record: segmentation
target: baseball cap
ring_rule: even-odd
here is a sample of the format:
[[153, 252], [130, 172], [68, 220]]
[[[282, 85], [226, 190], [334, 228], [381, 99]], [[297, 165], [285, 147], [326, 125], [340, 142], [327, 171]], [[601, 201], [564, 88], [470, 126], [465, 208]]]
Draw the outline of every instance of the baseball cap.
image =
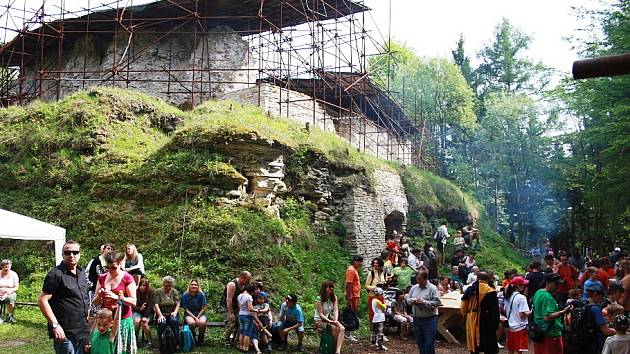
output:
[[614, 250], [614, 251], [619, 252], [621, 251], [620, 247], [616, 247]]
[[383, 289], [379, 287], [376, 287], [374, 290], [374, 294], [377, 295], [383, 295]]
[[512, 278], [510, 283], [514, 285], [526, 285], [530, 282], [521, 276], [517, 276]]
[[556, 282], [554, 283], [562, 284], [566, 282], [560, 277], [560, 275], [553, 273], [546, 273], [544, 277], [544, 282], [547, 283]]
[[286, 296], [286, 299], [290, 301], [297, 302], [298, 298], [297, 295], [293, 294], [290, 294]]
[[260, 291], [259, 293], [259, 297], [260, 296], [266, 299], [268, 296], [268, 294], [264, 291]]
[[603, 286], [598, 282], [592, 282], [585, 286], [585, 292], [603, 292], [604, 290]]

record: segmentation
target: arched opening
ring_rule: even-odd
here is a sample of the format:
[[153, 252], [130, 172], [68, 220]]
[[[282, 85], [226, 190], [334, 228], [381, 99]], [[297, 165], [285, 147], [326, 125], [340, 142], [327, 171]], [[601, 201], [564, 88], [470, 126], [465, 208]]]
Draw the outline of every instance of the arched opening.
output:
[[399, 235], [403, 230], [403, 226], [405, 223], [405, 215], [401, 212], [397, 211], [393, 211], [388, 215], [384, 219], [386, 230], [386, 238], [392, 234], [395, 230]]

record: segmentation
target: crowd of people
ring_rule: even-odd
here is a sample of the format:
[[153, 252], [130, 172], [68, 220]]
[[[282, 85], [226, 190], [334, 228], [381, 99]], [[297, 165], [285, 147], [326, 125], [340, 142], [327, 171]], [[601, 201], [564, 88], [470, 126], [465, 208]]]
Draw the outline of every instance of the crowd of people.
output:
[[[345, 342], [358, 340], [355, 335], [362, 291], [366, 291], [371, 343], [375, 349], [388, 350], [386, 331], [388, 327], [403, 340], [413, 339], [422, 354], [435, 353], [439, 310], [443, 297], [458, 294], [461, 298], [460, 312], [466, 322], [466, 346], [470, 352], [498, 353], [504, 339], [509, 353], [527, 351], [533, 339], [535, 353], [627, 353], [630, 349], [630, 336], [627, 332], [630, 312], [630, 260], [617, 247], [609, 257], [587, 258], [576, 252], [556, 251], [550, 248], [542, 263], [534, 261], [521, 272], [514, 269], [505, 272], [502, 280], [477, 262], [476, 253], [479, 248], [479, 232], [472, 223], [457, 231], [452, 243], [454, 249], [449, 268], [445, 252], [450, 248], [448, 228], [445, 223], [439, 227], [432, 240], [440, 246], [434, 251], [431, 240], [419, 248], [395, 232], [387, 236], [381, 255], [371, 260], [368, 269], [363, 271], [364, 259], [360, 255], [352, 258], [341, 287], [345, 304], [343, 312], [332, 280], [323, 281], [314, 304], [313, 329], [330, 339], [330, 353], [341, 353]], [[207, 323], [208, 300], [197, 279], [191, 279], [182, 295], [174, 286], [175, 280], [170, 276], [163, 277], [161, 287], [153, 290], [146, 276], [143, 258], [133, 244], [126, 244], [124, 253], [117, 253], [111, 243], [101, 245], [99, 255], [90, 260], [85, 270], [79, 266], [81, 250], [77, 241], [67, 241], [63, 248], [63, 261], [45, 276], [38, 304], [48, 323], [48, 329], [56, 353], [82, 353], [90, 349], [94, 353], [136, 353], [141, 344], [162, 346], [169, 337], [179, 346], [181, 325], [191, 332], [197, 345], [204, 345]], [[226, 284], [221, 298], [225, 313], [224, 346], [237, 348], [242, 352], [266, 353], [273, 349], [286, 350], [291, 331], [296, 333], [297, 351], [304, 351], [306, 317], [295, 293], [286, 295], [277, 313], [273, 311], [264, 285], [247, 271], [243, 271]], [[11, 262], [5, 259], [0, 264], [0, 303], [6, 305], [6, 321], [15, 322], [14, 311], [19, 278], [11, 268]], [[158, 337], [153, 339], [151, 324], [156, 324]], [[452, 274], [439, 274], [440, 264]]]

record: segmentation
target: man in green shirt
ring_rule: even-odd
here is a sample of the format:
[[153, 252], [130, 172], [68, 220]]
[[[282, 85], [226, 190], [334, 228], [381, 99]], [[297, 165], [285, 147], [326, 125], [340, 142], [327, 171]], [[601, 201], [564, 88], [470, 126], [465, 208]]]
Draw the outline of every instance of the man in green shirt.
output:
[[541, 329], [544, 333], [544, 339], [540, 342], [535, 343], [535, 354], [544, 354], [563, 353], [562, 331], [563, 332], [562, 316], [571, 311], [572, 307], [567, 305], [561, 312], [553, 294], [557, 290], [557, 285], [565, 282], [558, 274], [553, 273], [549, 273], [545, 275], [542, 286], [534, 295], [533, 300], [534, 321]]
[[400, 261], [400, 266], [393, 269], [393, 274], [397, 279], [397, 287], [402, 290], [406, 289], [407, 287], [411, 285], [411, 277], [417, 272], [413, 268], [409, 267], [407, 258], [402, 258]]

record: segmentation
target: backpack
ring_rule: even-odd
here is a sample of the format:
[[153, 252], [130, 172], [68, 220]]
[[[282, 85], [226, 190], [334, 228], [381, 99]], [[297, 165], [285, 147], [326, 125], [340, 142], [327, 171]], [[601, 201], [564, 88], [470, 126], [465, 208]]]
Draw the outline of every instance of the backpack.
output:
[[567, 342], [570, 350], [579, 350], [592, 347], [593, 343], [597, 341], [596, 336], [598, 329], [595, 324], [595, 320], [591, 310], [594, 304], [587, 304], [582, 302], [574, 301], [573, 304], [573, 308], [570, 313], [570, 322], [568, 327]]
[[159, 350], [161, 354], [171, 354], [176, 352], [177, 348], [177, 342], [174, 334], [171, 328], [167, 326], [162, 334], [159, 339]]
[[433, 238], [437, 243], [441, 243], [444, 237], [438, 230], [434, 235]]
[[182, 340], [181, 347], [183, 352], [189, 352], [194, 348], [195, 344], [194, 336], [188, 325], [184, 325], [182, 328], [181, 335], [181, 342]]
[[356, 314], [350, 307], [346, 307], [344, 311], [342, 312], [340, 321], [344, 326], [347, 331], [354, 331], [358, 329], [359, 327], [359, 320]]

